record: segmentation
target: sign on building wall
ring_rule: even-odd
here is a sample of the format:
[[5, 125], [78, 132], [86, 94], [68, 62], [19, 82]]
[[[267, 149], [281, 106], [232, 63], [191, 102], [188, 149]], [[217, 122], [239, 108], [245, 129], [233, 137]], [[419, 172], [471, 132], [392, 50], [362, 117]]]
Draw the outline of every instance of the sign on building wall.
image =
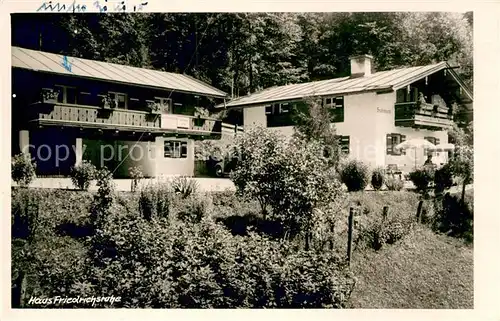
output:
[[168, 129], [176, 129], [180, 128], [185, 129], [189, 129], [190, 125], [190, 118], [177, 115], [162, 114], [161, 117], [161, 128]]

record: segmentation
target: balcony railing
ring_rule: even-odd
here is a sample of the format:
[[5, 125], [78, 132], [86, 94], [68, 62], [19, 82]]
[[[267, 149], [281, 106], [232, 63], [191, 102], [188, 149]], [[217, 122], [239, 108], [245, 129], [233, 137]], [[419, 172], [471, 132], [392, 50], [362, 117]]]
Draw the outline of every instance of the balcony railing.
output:
[[452, 117], [449, 112], [448, 108], [430, 104], [418, 102], [407, 102], [403, 103], [395, 103], [395, 125], [403, 127], [425, 128], [434, 129], [444, 129], [450, 127], [452, 124]]
[[32, 105], [30, 111], [30, 120], [41, 125], [48, 125], [67, 126], [85, 128], [108, 129], [124, 131], [149, 132], [153, 134], [176, 133], [195, 135], [221, 135], [221, 121], [214, 119], [172, 114], [157, 114], [145, 111], [132, 110], [112, 108], [110, 109], [100, 107], [83, 105], [67, 104], [56, 102], [46, 103], [37, 103]]

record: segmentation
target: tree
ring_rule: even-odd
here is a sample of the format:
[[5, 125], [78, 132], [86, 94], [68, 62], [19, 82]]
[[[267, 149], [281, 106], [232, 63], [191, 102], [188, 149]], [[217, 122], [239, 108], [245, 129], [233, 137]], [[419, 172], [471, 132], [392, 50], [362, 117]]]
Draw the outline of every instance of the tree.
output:
[[467, 128], [463, 129], [454, 124], [453, 128], [449, 133], [451, 142], [455, 143], [455, 149], [454, 154], [449, 163], [454, 174], [462, 179], [462, 189], [461, 202], [463, 203], [465, 199], [465, 191], [466, 185], [471, 183], [473, 181], [474, 163], [473, 135], [472, 122]]
[[[270, 214], [270, 218], [281, 222], [286, 230], [285, 238], [292, 237], [300, 233], [304, 233], [308, 240], [314, 224], [316, 209], [332, 214], [339, 210], [339, 202], [342, 198], [341, 185], [335, 174], [335, 170], [329, 166], [328, 161], [323, 155], [323, 147], [318, 141], [308, 141], [295, 136], [288, 140], [274, 131], [258, 127], [251, 129], [240, 137], [237, 146], [240, 156], [239, 166], [231, 174], [231, 178], [240, 193], [246, 194], [258, 200], [264, 215]], [[267, 213], [267, 207], [271, 207], [273, 212]]]
[[294, 111], [295, 119], [294, 135], [299, 138], [309, 142], [314, 141], [318, 142], [324, 148], [324, 154], [328, 160], [328, 164], [336, 168], [340, 159], [339, 143], [336, 134], [335, 128], [331, 121], [332, 117], [327, 107], [322, 104], [321, 99], [307, 98], [304, 104], [297, 104]]

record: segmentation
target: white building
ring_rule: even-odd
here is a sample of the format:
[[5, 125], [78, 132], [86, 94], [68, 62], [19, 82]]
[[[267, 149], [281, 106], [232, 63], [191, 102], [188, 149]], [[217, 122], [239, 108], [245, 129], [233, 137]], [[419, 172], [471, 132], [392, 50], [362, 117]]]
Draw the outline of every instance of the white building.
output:
[[[276, 130], [286, 135], [293, 134], [293, 105], [302, 104], [307, 97], [319, 98], [330, 107], [332, 121], [341, 140], [343, 149], [349, 152], [349, 156], [363, 161], [372, 166], [396, 167], [404, 171], [410, 171], [416, 162], [419, 166], [425, 161], [426, 153], [422, 150], [402, 152], [394, 149], [396, 145], [405, 140], [416, 138], [424, 138], [436, 144], [448, 142], [447, 130], [452, 123], [452, 106], [456, 103], [472, 108], [472, 93], [448, 63], [444, 62], [425, 66], [404, 68], [378, 72], [373, 72], [371, 55], [351, 56], [351, 75], [347, 77], [268, 88], [259, 92], [235, 99], [226, 104], [226, 108], [243, 110], [243, 124], [245, 129], [258, 125]], [[435, 153], [432, 161], [439, 165], [447, 161], [447, 152]]]

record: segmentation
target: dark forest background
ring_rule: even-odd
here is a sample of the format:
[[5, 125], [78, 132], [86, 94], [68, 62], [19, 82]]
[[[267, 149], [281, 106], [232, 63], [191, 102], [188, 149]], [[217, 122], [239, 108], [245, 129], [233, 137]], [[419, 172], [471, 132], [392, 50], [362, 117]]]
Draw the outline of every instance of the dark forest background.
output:
[[85, 58], [174, 72], [185, 73], [200, 79], [236, 97], [267, 87], [344, 76], [349, 73], [349, 55], [366, 53], [374, 56], [376, 70], [385, 70], [400, 67], [422, 65], [445, 60], [461, 67], [457, 70], [472, 88], [473, 74], [473, 18], [472, 13], [453, 13], [437, 12], [415, 13], [374, 13], [154, 13], [62, 14], [13, 14], [11, 18], [12, 26], [12, 45]]

